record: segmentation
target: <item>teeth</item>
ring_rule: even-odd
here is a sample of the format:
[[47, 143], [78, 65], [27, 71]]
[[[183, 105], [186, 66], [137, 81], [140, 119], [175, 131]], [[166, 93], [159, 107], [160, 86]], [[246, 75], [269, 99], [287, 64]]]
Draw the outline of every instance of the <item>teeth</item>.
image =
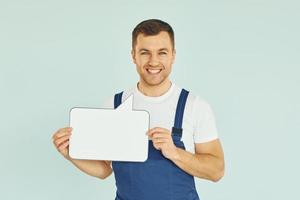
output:
[[151, 69], [146, 70], [152, 74], [156, 74], [160, 72], [162, 70], [156, 69], [158, 70]]

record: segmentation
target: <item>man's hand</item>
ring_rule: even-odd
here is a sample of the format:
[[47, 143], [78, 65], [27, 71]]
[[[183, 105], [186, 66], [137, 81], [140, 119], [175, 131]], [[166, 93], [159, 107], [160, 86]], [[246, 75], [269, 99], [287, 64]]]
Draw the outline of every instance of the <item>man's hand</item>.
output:
[[112, 161], [96, 160], [76, 159], [72, 159], [69, 155], [69, 139], [71, 135], [72, 129], [71, 127], [66, 127], [58, 130], [53, 134], [52, 139], [54, 144], [56, 148], [59, 152], [61, 154], [78, 168], [82, 171], [91, 176], [101, 178], [99, 179], [104, 179], [109, 176], [112, 172], [112, 169], [110, 165]]
[[165, 157], [171, 160], [174, 159], [176, 159], [178, 156], [177, 148], [174, 143], [172, 137], [171, 132], [167, 129], [162, 128], [158, 127], [157, 127], [150, 129], [147, 133], [147, 134], [153, 142], [153, 146], [158, 150], [160, 150]]
[[65, 127], [60, 129], [52, 135], [53, 142], [56, 148], [65, 158], [69, 160], [70, 159], [69, 154], [69, 139], [71, 135], [72, 128], [70, 127]]

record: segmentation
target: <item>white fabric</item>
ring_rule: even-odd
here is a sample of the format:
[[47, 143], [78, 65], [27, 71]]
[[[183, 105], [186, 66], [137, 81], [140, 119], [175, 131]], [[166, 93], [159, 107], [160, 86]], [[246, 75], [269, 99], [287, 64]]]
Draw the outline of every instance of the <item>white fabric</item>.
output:
[[[215, 124], [215, 120], [213, 112], [210, 106], [206, 101], [199, 97], [194, 95], [190, 92], [188, 96], [184, 113], [183, 120], [183, 129], [182, 140], [185, 146], [186, 150], [192, 153], [195, 153], [195, 147], [194, 143], [203, 143], [208, 142], [214, 140], [218, 138], [218, 134], [217, 129]], [[182, 88], [179, 87], [173, 83], [168, 91], [161, 96], [157, 97], [152, 97], [146, 96], [139, 91], [136, 86], [128, 90], [125, 90], [122, 97], [122, 101], [132, 94], [134, 95], [133, 105], [133, 109], [142, 110], [147, 110], [150, 114], [150, 128], [159, 127], [165, 128], [171, 131], [174, 123], [176, 108], [180, 93]], [[114, 95], [104, 103], [104, 108], [114, 108]]]

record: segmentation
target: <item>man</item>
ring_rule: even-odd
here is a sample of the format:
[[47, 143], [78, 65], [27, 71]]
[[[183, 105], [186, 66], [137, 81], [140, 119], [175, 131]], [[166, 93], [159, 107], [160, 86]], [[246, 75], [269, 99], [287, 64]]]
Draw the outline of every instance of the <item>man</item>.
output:
[[117, 94], [106, 103], [107, 107], [116, 108], [131, 94], [135, 95], [133, 108], [147, 110], [150, 114], [150, 130], [148, 131], [149, 141], [148, 159], [144, 162], [125, 162], [90, 160], [77, 160], [69, 157], [68, 152], [69, 138], [71, 134], [72, 128], [68, 127], [60, 129], [53, 135], [53, 142], [60, 153], [82, 171], [92, 176], [104, 179], [114, 171], [116, 180], [117, 191], [116, 200], [129, 200], [133, 199], [142, 200], [180, 200], [185, 199], [192, 200], [199, 199], [195, 186], [194, 177], [217, 181], [224, 175], [224, 160], [223, 151], [217, 133], [213, 113], [208, 103], [199, 97], [194, 95], [172, 83], [169, 78], [176, 53], [173, 30], [168, 23], [155, 19], [151, 19], [142, 22], [136, 26], [132, 33], [132, 58], [140, 78], [138, 84], [133, 88]]

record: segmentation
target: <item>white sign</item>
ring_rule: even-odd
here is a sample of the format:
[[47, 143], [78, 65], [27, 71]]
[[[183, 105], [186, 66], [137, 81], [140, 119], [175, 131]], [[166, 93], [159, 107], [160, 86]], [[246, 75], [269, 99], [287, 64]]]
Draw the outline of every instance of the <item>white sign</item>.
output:
[[91, 108], [84, 108], [76, 107], [71, 109], [70, 114], [70, 127], [73, 128], [69, 146], [69, 154], [71, 158], [78, 159], [104, 160], [119, 161], [129, 161], [142, 162], [146, 160], [148, 156], [148, 137], [146, 133], [149, 129], [149, 120], [150, 116], [148, 112], [143, 110], [132, 110], [133, 100], [133, 95], [132, 95], [115, 110], [113, 109]]

